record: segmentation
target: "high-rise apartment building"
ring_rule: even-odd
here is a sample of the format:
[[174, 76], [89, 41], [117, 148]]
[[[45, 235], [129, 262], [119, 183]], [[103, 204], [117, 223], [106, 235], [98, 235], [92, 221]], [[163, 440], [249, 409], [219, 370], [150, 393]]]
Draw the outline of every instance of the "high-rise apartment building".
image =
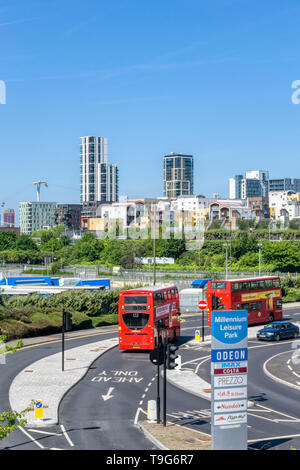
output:
[[270, 192], [275, 191], [293, 191], [297, 193], [300, 192], [300, 179], [294, 178], [278, 178], [276, 179], [270, 179], [269, 182], [269, 190]]
[[175, 198], [179, 196], [186, 195], [193, 195], [193, 155], [187, 155], [172, 153], [169, 155], [164, 156], [164, 195], [168, 198]]
[[80, 172], [81, 176], [81, 203], [88, 202], [113, 202], [118, 200], [118, 170], [117, 165], [108, 163], [108, 145], [106, 137], [87, 136], [81, 138]]
[[55, 211], [56, 207], [56, 202], [27, 202], [20, 202], [20, 225], [21, 233], [29, 234], [29, 235], [38, 230], [43, 229], [47, 229], [52, 227], [56, 225]]
[[229, 179], [229, 198], [232, 199], [241, 199], [241, 182], [243, 179], [243, 175], [235, 175], [234, 177]]
[[7, 227], [14, 227], [15, 225], [15, 213], [14, 209], [6, 209], [4, 212], [3, 216], [4, 218], [4, 226]]
[[229, 178], [229, 199], [240, 199], [245, 200], [250, 197], [268, 197], [269, 187], [269, 174], [267, 171], [256, 170], [252, 171], [247, 171], [245, 176], [241, 175], [237, 175], [233, 178]]

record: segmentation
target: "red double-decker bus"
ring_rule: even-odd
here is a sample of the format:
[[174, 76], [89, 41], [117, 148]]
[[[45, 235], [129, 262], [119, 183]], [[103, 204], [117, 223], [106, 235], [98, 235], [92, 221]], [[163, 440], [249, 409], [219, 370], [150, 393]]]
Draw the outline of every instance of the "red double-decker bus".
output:
[[257, 324], [270, 322], [282, 319], [282, 293], [280, 279], [278, 276], [270, 276], [247, 279], [221, 280], [213, 281], [209, 281], [207, 285], [207, 323], [211, 326], [211, 310], [237, 310], [242, 309], [248, 311], [248, 324]]
[[180, 323], [179, 318], [180, 314], [179, 295], [177, 286], [149, 286], [141, 288], [128, 290], [120, 292], [119, 299], [119, 350], [132, 350], [136, 349], [145, 350], [154, 350], [158, 345], [158, 322], [160, 319], [160, 336], [164, 342], [164, 337], [169, 342], [174, 342], [180, 335]]

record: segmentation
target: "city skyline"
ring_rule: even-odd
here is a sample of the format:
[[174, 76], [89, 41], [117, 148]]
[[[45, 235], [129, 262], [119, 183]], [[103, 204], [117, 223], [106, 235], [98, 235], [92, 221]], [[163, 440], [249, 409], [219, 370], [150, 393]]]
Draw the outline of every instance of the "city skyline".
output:
[[[174, 151], [194, 155], [194, 193], [210, 194], [217, 192], [226, 197], [228, 193], [228, 179], [232, 174], [243, 173], [249, 168], [268, 168], [274, 178], [290, 177], [287, 164], [291, 165], [295, 176], [300, 175], [298, 136], [300, 106], [292, 103], [292, 83], [298, 78], [299, 62], [297, 47], [299, 5], [295, 0], [264, 2], [229, 2], [224, 0], [183, 2], [179, 0], [154, 1], [147, 5], [135, 0], [113, 3], [89, 1], [89, 6], [93, 8], [93, 17], [82, 22], [80, 1], [74, 0], [67, 19], [63, 12], [69, 1], [57, 2], [49, 1], [25, 4], [18, 0], [2, 10], [0, 29], [3, 42], [7, 45], [0, 55], [0, 80], [6, 84], [6, 104], [0, 104], [0, 152], [4, 177], [1, 187], [1, 198], [7, 206], [17, 208], [19, 201], [35, 199], [31, 182], [38, 178], [46, 179], [50, 186], [43, 191], [42, 198], [67, 203], [79, 203], [78, 144], [80, 135], [106, 135], [110, 141], [109, 161], [116, 162], [120, 173], [119, 194], [131, 197], [157, 197], [163, 195], [162, 156]], [[100, 32], [92, 26], [104, 16], [106, 20]], [[146, 15], [147, 25], [141, 27]], [[284, 32], [282, 37], [277, 34], [279, 29]], [[177, 35], [171, 34], [176, 27]]]

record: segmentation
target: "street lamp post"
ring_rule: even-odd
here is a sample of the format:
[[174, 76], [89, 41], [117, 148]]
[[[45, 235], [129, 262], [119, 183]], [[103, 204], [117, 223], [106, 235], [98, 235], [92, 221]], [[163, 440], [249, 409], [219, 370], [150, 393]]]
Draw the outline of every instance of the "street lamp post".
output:
[[259, 276], [261, 273], [261, 251], [262, 243], [258, 243], [259, 251]]
[[[155, 205], [154, 214], [154, 230], [153, 247], [153, 285], [156, 285], [156, 207]], [[150, 220], [151, 222], [151, 218], [150, 216]]]
[[228, 277], [228, 243], [224, 243], [223, 245], [226, 249], [226, 281]]

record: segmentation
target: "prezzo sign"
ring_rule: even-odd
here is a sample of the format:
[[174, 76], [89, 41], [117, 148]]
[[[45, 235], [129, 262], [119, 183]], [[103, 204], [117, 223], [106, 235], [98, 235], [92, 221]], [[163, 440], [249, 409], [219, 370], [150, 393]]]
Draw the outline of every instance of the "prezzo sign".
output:
[[232, 374], [234, 375], [226, 376], [215, 376], [213, 377], [214, 381], [214, 386], [215, 388], [232, 386], [232, 387], [237, 386], [243, 386], [247, 385], [247, 374], [242, 375], [238, 375]]
[[212, 311], [211, 332], [212, 341], [211, 344], [211, 380], [212, 392], [211, 409], [212, 419], [211, 423], [212, 431], [212, 450], [243, 450], [247, 449], [247, 383], [248, 361], [248, 344], [247, 340], [248, 320], [248, 313], [245, 309], [236, 311]]

